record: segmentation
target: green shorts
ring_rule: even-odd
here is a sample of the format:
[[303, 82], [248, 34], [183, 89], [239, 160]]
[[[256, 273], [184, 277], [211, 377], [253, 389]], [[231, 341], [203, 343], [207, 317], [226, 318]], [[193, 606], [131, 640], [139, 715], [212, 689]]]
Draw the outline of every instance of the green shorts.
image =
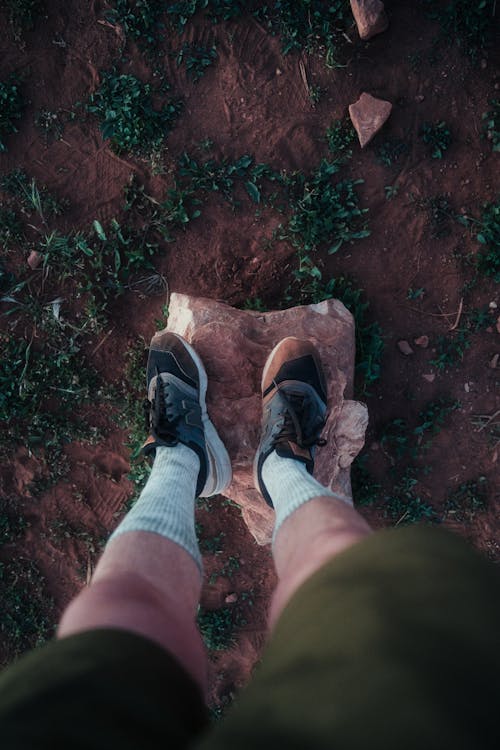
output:
[[470, 748], [476, 750], [498, 747], [498, 724], [500, 657], [500, 590], [495, 569], [456, 537], [437, 529], [411, 528], [379, 532], [331, 561], [302, 586], [283, 612], [252, 680], [222, 721], [210, 726], [200, 692], [176, 661], [158, 646], [141, 637], [117, 630], [99, 630], [56, 641], [22, 658], [0, 675], [0, 743], [2, 750], [46, 749], [119, 750], [198, 747], [205, 750], [287, 748], [434, 750]]

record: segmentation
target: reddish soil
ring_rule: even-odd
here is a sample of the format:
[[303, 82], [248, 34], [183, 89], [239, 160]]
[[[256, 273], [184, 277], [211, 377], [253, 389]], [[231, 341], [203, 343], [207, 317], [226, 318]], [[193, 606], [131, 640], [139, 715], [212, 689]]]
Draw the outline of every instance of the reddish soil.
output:
[[[381, 323], [385, 344], [381, 378], [367, 397], [371, 420], [367, 442], [368, 468], [378, 480], [386, 482], [390, 463], [378, 440], [381, 426], [392, 418], [414, 418], [429, 400], [442, 396], [460, 402], [433, 443], [425, 462], [433, 471], [419, 477], [420, 494], [441, 509], [448, 494], [465, 481], [483, 476], [488, 480], [488, 507], [454, 528], [492, 558], [498, 557], [498, 446], [473, 424], [473, 415], [493, 415], [498, 409], [498, 371], [488, 365], [500, 348], [495, 313], [488, 329], [471, 335], [472, 344], [459, 367], [438, 373], [431, 384], [421, 376], [431, 372], [436, 338], [447, 333], [455, 321], [468, 271], [453, 254], [476, 252], [477, 246], [465, 228], [451, 221], [448, 235], [434, 240], [427, 216], [412, 201], [445, 195], [454, 211], [478, 214], [482, 204], [498, 197], [498, 156], [481, 136], [481, 116], [499, 88], [498, 66], [492, 56], [473, 68], [456, 48], [438, 47], [438, 61], [429, 58], [438, 27], [425, 18], [418, 2], [389, 3], [390, 30], [368, 43], [361, 43], [353, 30], [345, 67], [329, 71], [320, 57], [280, 53], [280, 43], [250, 18], [217, 26], [199, 20], [187, 29], [188, 41], [217, 42], [218, 61], [195, 85], [167, 54], [163, 63], [174, 93], [185, 99], [185, 109], [169, 138], [164, 174], [153, 176], [145, 162], [113, 154], [93, 118], [78, 117], [66, 125], [62, 140], [47, 144], [34, 125], [34, 115], [42, 108], [68, 111], [97, 87], [99, 71], [110, 67], [120, 55], [120, 34], [104, 21], [102, 2], [51, 1], [49, 15], [25, 35], [24, 49], [7, 32], [0, 41], [0, 81], [13, 72], [24, 75], [23, 93], [29, 101], [17, 135], [8, 139], [8, 152], [0, 156], [0, 173], [21, 167], [71, 205], [56, 223], [62, 231], [87, 230], [94, 220], [122, 219], [123, 189], [133, 172], [158, 199], [165, 194], [176, 159], [207, 137], [214, 141], [214, 157], [234, 159], [246, 153], [278, 169], [311, 171], [328, 154], [323, 135], [333, 119], [342, 117], [363, 90], [395, 103], [392, 115], [378, 143], [390, 135], [403, 139], [410, 149], [391, 169], [375, 161], [375, 144], [362, 151], [356, 145], [345, 174], [365, 180], [360, 189], [362, 205], [368, 207], [371, 236], [324, 260], [327, 273], [353, 275], [370, 302], [370, 319]], [[102, 543], [131, 495], [125, 432], [98, 409], [87, 408], [89, 423], [104, 426], [108, 437], [97, 445], [72, 443], [65, 450], [70, 469], [61, 481], [44, 492], [33, 489], [47, 472], [42, 459], [18, 445], [0, 471], [0, 492], [17, 499], [29, 525], [21, 539], [2, 553], [36, 559], [58, 614], [87, 579]], [[242, 192], [238, 213], [216, 196], [209, 199], [201, 216], [156, 259], [157, 269], [167, 277], [170, 290], [214, 298], [238, 305], [258, 296], [270, 307], [281, 302], [295, 266], [295, 250], [285, 242], [266, 249], [265, 242], [281, 219], [269, 209], [256, 219], [255, 207]], [[206, 579], [202, 603], [210, 609], [224, 604], [226, 597], [236, 592], [246, 623], [237, 631], [235, 647], [212, 655], [212, 703], [221, 703], [246, 681], [264, 643], [267, 606], [275, 581], [269, 550], [257, 547], [244, 526], [238, 510], [219, 501], [197, 513], [206, 540], [224, 532], [221, 554], [205, 554]], [[149, 340], [165, 300], [159, 297], [142, 298], [130, 291], [115, 305], [105, 334], [87, 343], [90, 359], [112, 384], [122, 382], [125, 353], [141, 336]], [[454, 140], [444, 160], [432, 160], [417, 133], [425, 120], [449, 122]], [[462, 314], [500, 300], [494, 284], [483, 280], [466, 300]], [[150, 80], [152, 73], [138, 49], [129, 45], [122, 70]], [[239, 556], [241, 567], [231, 576], [208, 582], [230, 556]], [[312, 106], [298, 63], [303, 61], [309, 84], [324, 90], [318, 105]], [[362, 509], [375, 526], [388, 524], [379, 509]], [[416, 353], [405, 357], [396, 347], [400, 338], [410, 341]], [[26, 251], [8, 258], [9, 266], [26, 267]], [[431, 341], [427, 350], [413, 345], [414, 338], [426, 334]], [[408, 300], [408, 289], [426, 288], [423, 299]], [[386, 185], [398, 185], [398, 194], [390, 201], [383, 196]], [[180, 45], [177, 35], [167, 35], [165, 52]], [[13, 319], [1, 318], [0, 328], [7, 330]], [[250, 591], [252, 606], [241, 594]], [[416, 66], [408, 57], [419, 54]]]

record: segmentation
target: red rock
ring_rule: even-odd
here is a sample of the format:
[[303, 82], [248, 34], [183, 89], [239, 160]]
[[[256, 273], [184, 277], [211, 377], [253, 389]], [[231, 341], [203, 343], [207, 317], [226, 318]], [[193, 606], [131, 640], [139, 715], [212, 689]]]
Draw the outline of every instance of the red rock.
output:
[[351, 7], [358, 30], [361, 39], [366, 40], [386, 30], [388, 26], [388, 19], [384, 7], [384, 3], [379, 0], [350, 0]]
[[427, 348], [429, 344], [429, 338], [427, 335], [423, 335], [416, 338], [414, 339], [414, 343], [422, 348]]
[[365, 92], [363, 92], [357, 102], [349, 106], [349, 112], [352, 123], [357, 132], [360, 144], [362, 148], [368, 144], [383, 126], [389, 117], [392, 110], [392, 104], [387, 101], [378, 99]]
[[406, 340], [401, 340], [397, 342], [397, 345], [402, 354], [406, 356], [413, 355], [414, 351]]
[[43, 258], [42, 254], [36, 250], [32, 250], [29, 255], [27, 261], [29, 267], [34, 270], [39, 266]]
[[318, 304], [265, 313], [240, 310], [212, 300], [173, 293], [169, 302], [168, 329], [180, 334], [193, 344], [202, 359], [209, 377], [207, 404], [210, 416], [224, 441], [232, 461], [233, 479], [226, 495], [242, 507], [242, 515], [251, 533], [259, 544], [270, 543], [274, 522], [274, 511], [268, 507], [254, 487], [252, 465], [259, 439], [262, 409], [260, 387], [262, 368], [269, 354], [278, 341], [289, 335], [311, 339], [317, 346], [327, 375], [328, 387], [328, 419], [322, 435], [328, 442], [317, 450], [314, 475], [321, 483], [351, 499], [350, 465], [363, 446], [368, 417], [366, 405], [350, 400], [353, 390], [355, 344], [353, 317], [339, 300], [328, 300]]
[[428, 382], [430, 383], [434, 382], [435, 378], [436, 377], [434, 373], [431, 373], [427, 374], [423, 374], [422, 377], [424, 379]]

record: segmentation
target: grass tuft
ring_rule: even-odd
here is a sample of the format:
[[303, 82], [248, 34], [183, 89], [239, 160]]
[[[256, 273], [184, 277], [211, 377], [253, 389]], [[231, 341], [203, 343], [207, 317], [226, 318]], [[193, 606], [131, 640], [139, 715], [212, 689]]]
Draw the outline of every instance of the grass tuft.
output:
[[452, 139], [451, 132], [448, 125], [445, 121], [441, 121], [434, 124], [428, 122], [423, 125], [420, 132], [421, 137], [424, 143], [430, 147], [430, 154], [433, 159], [442, 159], [445, 153], [451, 145]]

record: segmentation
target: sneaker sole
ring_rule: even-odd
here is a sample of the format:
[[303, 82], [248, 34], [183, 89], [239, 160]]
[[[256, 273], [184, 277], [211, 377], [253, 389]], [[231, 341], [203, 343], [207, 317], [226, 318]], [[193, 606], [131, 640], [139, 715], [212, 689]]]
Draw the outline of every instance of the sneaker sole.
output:
[[206, 404], [206, 395], [208, 384], [208, 378], [202, 361], [192, 346], [177, 334], [173, 334], [180, 340], [189, 353], [197, 368], [199, 377], [199, 385], [200, 403], [202, 414], [209, 465], [207, 473], [207, 479], [200, 497], [208, 497], [223, 493], [230, 485], [232, 478], [232, 472], [230, 458], [224, 445], [208, 415]]

